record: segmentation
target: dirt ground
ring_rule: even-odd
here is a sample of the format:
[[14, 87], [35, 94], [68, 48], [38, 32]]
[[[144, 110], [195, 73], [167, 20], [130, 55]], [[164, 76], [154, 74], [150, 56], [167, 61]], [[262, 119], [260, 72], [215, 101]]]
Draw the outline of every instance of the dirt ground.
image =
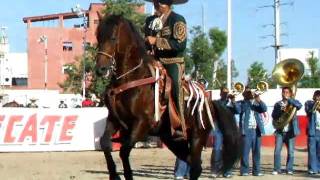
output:
[[[102, 152], [96, 151], [90, 151], [86, 152], [55, 152], [33, 153], [0, 153], [0, 177], [4, 180], [21, 180], [44, 180], [65, 180], [69, 179], [82, 180], [107, 179], [108, 175], [106, 168], [104, 157]], [[134, 178], [139, 180], [164, 179], [173, 179], [173, 169], [175, 158], [166, 148], [153, 148], [145, 149], [137, 148], [132, 151], [131, 157], [131, 161], [134, 173]], [[307, 153], [303, 150], [296, 150], [295, 169], [295, 173], [293, 176], [285, 175], [271, 175], [273, 164], [273, 149], [269, 148], [263, 148], [262, 153], [262, 170], [265, 175], [261, 177], [252, 177], [254, 176], [243, 177], [239, 176], [239, 172], [236, 168], [233, 179], [287, 179], [315, 179], [320, 178], [320, 175], [312, 176], [307, 176]], [[209, 161], [211, 153], [211, 148], [208, 148], [203, 151], [203, 172], [200, 179], [212, 179], [209, 169]], [[118, 154], [118, 152], [113, 152], [120, 174], [122, 175], [122, 168]]]

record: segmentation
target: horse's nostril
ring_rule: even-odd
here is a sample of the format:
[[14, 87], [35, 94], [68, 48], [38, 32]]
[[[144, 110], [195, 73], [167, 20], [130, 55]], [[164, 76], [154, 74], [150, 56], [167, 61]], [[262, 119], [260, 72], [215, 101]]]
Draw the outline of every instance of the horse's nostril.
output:
[[101, 72], [103, 73], [107, 72], [108, 69], [106, 67], [102, 67], [101, 69], [100, 67]]
[[97, 68], [96, 71], [97, 75], [101, 76], [107, 73], [108, 72], [108, 68], [106, 67], [99, 67], [101, 68]]

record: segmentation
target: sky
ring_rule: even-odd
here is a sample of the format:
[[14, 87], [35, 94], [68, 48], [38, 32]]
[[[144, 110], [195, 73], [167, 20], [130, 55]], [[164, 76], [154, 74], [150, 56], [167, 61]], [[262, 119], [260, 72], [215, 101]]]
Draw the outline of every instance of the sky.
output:
[[[264, 67], [271, 73], [274, 66], [274, 50], [271, 46], [275, 43], [272, 36], [274, 33], [274, 29], [272, 25], [264, 27], [262, 26], [274, 23], [273, 7], [261, 8], [258, 7], [273, 5], [274, 0], [232, 0], [232, 57], [235, 61], [235, 65], [240, 74], [235, 80], [246, 83], [247, 75], [247, 70], [254, 61], [263, 62]], [[10, 52], [27, 52], [26, 24], [22, 21], [23, 17], [35, 16], [65, 12], [70, 12], [72, 7], [78, 4], [84, 9], [88, 9], [90, 3], [100, 3], [100, 0], [37, 0], [37, 2], [28, 0], [1, 0], [0, 25], [7, 27], [7, 33], [9, 37], [10, 48]], [[280, 15], [282, 24], [281, 27], [281, 43], [286, 48], [314, 48], [319, 49], [320, 45], [320, 13], [319, 9], [320, 5], [320, 0], [281, 0], [281, 3], [292, 3], [294, 4], [281, 6]], [[202, 25], [202, 9], [204, 9], [204, 26], [206, 31], [211, 28], [216, 27], [222, 30], [226, 31], [227, 27], [227, 0], [190, 0], [186, 4], [174, 6], [174, 11], [184, 16], [190, 30], [193, 26]], [[150, 14], [152, 5], [146, 2], [146, 9]], [[226, 61], [226, 53], [222, 56]], [[267, 38], [260, 38], [265, 35]]]

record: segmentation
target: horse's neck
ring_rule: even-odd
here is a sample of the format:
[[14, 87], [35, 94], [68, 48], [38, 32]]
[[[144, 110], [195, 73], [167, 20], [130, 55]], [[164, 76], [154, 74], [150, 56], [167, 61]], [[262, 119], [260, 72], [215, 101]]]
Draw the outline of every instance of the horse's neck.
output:
[[144, 78], [151, 76], [151, 72], [149, 71], [147, 63], [144, 62], [144, 58], [146, 57], [140, 56], [134, 57], [132, 58], [124, 56], [122, 60], [120, 60], [116, 72], [116, 76], [118, 83], [124, 83], [130, 81], [136, 80]]

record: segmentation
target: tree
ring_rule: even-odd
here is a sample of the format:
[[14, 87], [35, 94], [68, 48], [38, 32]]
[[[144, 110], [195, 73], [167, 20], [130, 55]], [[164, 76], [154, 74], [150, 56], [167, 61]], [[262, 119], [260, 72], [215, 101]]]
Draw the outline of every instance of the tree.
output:
[[[226, 47], [227, 39], [225, 32], [220, 30], [217, 28], [213, 28], [209, 30], [208, 36], [202, 31], [200, 26], [196, 26], [190, 30], [190, 34], [192, 34], [192, 40], [186, 54], [185, 60], [186, 64], [186, 72], [190, 73], [194, 79], [198, 79], [202, 78], [206, 79], [209, 83], [209, 88], [217, 88], [223, 85], [216, 82], [223, 82], [224, 85], [224, 79], [226, 79], [226, 71], [224, 71], [225, 66], [222, 60], [220, 61], [219, 59], [224, 51]], [[235, 68], [233, 68], [234, 72], [234, 76], [238, 74]]]
[[139, 8], [144, 4], [137, 0], [101, 0], [106, 4], [106, 8], [103, 12], [106, 14], [121, 15], [125, 18], [129, 20], [139, 28], [137, 29], [141, 32], [143, 26], [146, 18], [146, 14], [141, 13], [137, 12], [138, 8]]
[[[213, 88], [216, 89], [222, 87], [226, 87], [227, 85], [227, 64], [222, 60], [218, 60], [217, 62], [216, 60], [215, 66], [217, 66], [217, 68], [216, 72], [214, 76], [215, 81], [213, 83]], [[236, 78], [239, 74], [235, 66], [234, 60], [232, 60], [231, 68], [232, 70], [232, 78]]]
[[[58, 85], [66, 92], [73, 93], [81, 93], [82, 91], [83, 69], [83, 65], [85, 61], [85, 68], [86, 73], [91, 72], [93, 77], [91, 86], [86, 89], [87, 93], [94, 94], [98, 97], [102, 96], [109, 81], [102, 77], [96, 76], [94, 68], [95, 66], [95, 60], [96, 52], [95, 45], [86, 47], [86, 57], [76, 57], [75, 62], [71, 63], [65, 65], [65, 71], [67, 76], [64, 82]], [[121, 15], [134, 23], [140, 31], [144, 23], [145, 15], [137, 12], [137, 8], [139, 8], [143, 4], [138, 1], [134, 0], [102, 0], [106, 5], [106, 9], [102, 12], [105, 14], [112, 14]]]
[[201, 30], [201, 26], [195, 26], [197, 27], [193, 27], [193, 29], [189, 32], [193, 35], [193, 39], [190, 45], [190, 58], [192, 59], [194, 66], [194, 71], [192, 75], [195, 79], [198, 79], [203, 78], [207, 80], [209, 80], [211, 75], [210, 72], [212, 68], [211, 69], [210, 65], [208, 69], [208, 64], [212, 64], [210, 62], [212, 59], [212, 53], [208, 38], [206, 36]]
[[264, 81], [268, 83], [269, 85], [273, 84], [272, 80], [268, 77], [270, 77], [267, 72], [267, 71], [263, 66], [263, 64], [264, 63], [255, 61], [254, 63], [250, 65], [250, 67], [247, 72], [248, 74], [248, 79], [247, 84], [249, 87], [254, 89], [258, 83], [260, 81]]
[[299, 84], [299, 87], [308, 88], [319, 88], [320, 86], [320, 76], [319, 59], [315, 57], [313, 52], [310, 52], [311, 57], [307, 59], [308, 64], [310, 68], [310, 73], [305, 75], [304, 76], [301, 80]]
[[86, 91], [99, 97], [104, 93], [105, 88], [108, 83], [108, 80], [98, 76], [94, 73], [96, 50], [94, 47], [90, 46], [86, 48], [86, 56], [84, 57], [77, 57], [75, 61], [76, 62], [70, 63], [65, 65], [65, 71], [67, 75], [66, 79], [63, 83], [59, 83], [59, 85], [63, 90], [65, 92], [73, 93], [77, 93], [81, 94], [82, 90], [83, 74], [83, 67], [85, 61], [85, 70], [86, 74], [91, 72], [93, 77], [93, 81], [90, 87], [86, 89]]

